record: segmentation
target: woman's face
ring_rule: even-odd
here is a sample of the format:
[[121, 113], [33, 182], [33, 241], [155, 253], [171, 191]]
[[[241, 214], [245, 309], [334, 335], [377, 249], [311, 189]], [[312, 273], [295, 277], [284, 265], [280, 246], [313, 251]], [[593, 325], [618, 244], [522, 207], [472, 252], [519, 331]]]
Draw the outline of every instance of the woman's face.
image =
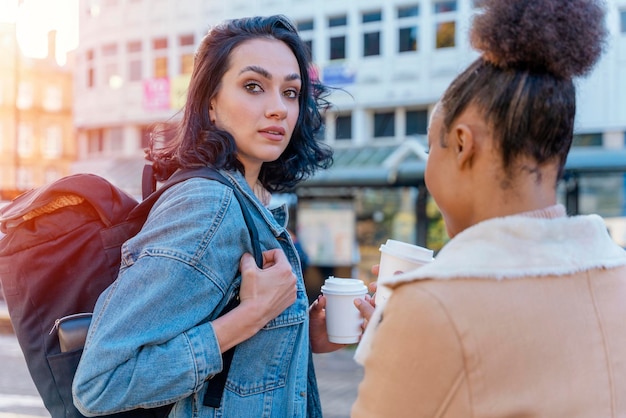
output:
[[299, 97], [302, 81], [296, 57], [284, 42], [272, 39], [260, 38], [243, 42], [232, 51], [229, 60], [230, 65], [222, 78], [218, 93], [211, 102], [209, 113], [217, 128], [227, 131], [234, 137], [238, 151], [238, 158], [244, 166], [247, 175], [257, 176], [263, 163], [277, 160], [288, 145], [299, 115]]
[[453, 140], [445, 131], [443, 124], [443, 111], [439, 103], [433, 111], [429, 122], [428, 135], [429, 154], [425, 170], [425, 182], [429, 192], [437, 204], [442, 214], [448, 235], [452, 237], [467, 227], [467, 218], [469, 206], [465, 200], [466, 194], [464, 187], [464, 182], [460, 175], [457, 164]]

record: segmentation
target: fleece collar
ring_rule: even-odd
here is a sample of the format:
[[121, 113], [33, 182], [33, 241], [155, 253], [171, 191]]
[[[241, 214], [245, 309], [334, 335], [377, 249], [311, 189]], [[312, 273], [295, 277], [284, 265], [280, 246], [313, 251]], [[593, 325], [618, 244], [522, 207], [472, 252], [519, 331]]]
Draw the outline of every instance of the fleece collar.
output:
[[[390, 287], [403, 283], [426, 279], [476, 278], [498, 280], [508, 280], [532, 276], [567, 275], [598, 268], [612, 268], [626, 265], [626, 252], [612, 240], [602, 218], [596, 215], [588, 215], [547, 219], [517, 215], [484, 221], [465, 230], [449, 241], [436, 257], [434, 261], [415, 270], [396, 275], [389, 282]], [[382, 316], [382, 309], [377, 308], [374, 312], [355, 354], [356, 361], [362, 364], [369, 353], [372, 340]]]
[[397, 283], [429, 278], [434, 279], [471, 278], [511, 279], [530, 276], [565, 275], [597, 268], [609, 268], [626, 265], [626, 252], [613, 241], [602, 218], [596, 215], [586, 215], [548, 219], [528, 217], [518, 215], [488, 220], [475, 225], [463, 231], [445, 245], [433, 262], [418, 269], [395, 276], [390, 282]]

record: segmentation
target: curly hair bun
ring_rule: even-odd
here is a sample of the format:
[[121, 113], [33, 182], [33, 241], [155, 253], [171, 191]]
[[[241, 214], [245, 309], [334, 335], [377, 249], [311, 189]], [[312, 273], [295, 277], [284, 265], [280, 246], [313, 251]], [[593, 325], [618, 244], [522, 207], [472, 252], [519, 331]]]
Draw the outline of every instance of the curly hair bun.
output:
[[474, 17], [470, 34], [470, 40], [473, 47], [482, 53], [484, 59], [501, 68], [516, 68], [533, 71], [550, 73], [557, 77], [570, 78], [589, 73], [604, 50], [607, 33], [605, 25], [605, 6], [603, 2], [595, 0], [483, 0], [478, 4], [482, 11]]

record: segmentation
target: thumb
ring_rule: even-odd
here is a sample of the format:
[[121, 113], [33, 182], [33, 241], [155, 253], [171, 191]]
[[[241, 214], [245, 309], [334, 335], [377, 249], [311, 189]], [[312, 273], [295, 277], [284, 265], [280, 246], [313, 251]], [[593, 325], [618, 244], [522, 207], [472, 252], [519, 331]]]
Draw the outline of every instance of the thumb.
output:
[[253, 256], [249, 253], [244, 253], [241, 258], [240, 261], [240, 270], [242, 274], [246, 271], [255, 269], [257, 268], [256, 263]]

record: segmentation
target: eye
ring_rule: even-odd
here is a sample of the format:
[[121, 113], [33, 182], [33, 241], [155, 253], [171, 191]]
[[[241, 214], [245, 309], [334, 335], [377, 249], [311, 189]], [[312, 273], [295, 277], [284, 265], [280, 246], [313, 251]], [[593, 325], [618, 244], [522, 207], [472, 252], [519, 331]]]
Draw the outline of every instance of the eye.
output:
[[292, 99], [296, 99], [299, 97], [300, 93], [297, 89], [288, 89], [282, 94], [286, 97]]
[[256, 82], [249, 82], [244, 85], [244, 88], [248, 91], [252, 93], [259, 93], [263, 91], [261, 85]]

